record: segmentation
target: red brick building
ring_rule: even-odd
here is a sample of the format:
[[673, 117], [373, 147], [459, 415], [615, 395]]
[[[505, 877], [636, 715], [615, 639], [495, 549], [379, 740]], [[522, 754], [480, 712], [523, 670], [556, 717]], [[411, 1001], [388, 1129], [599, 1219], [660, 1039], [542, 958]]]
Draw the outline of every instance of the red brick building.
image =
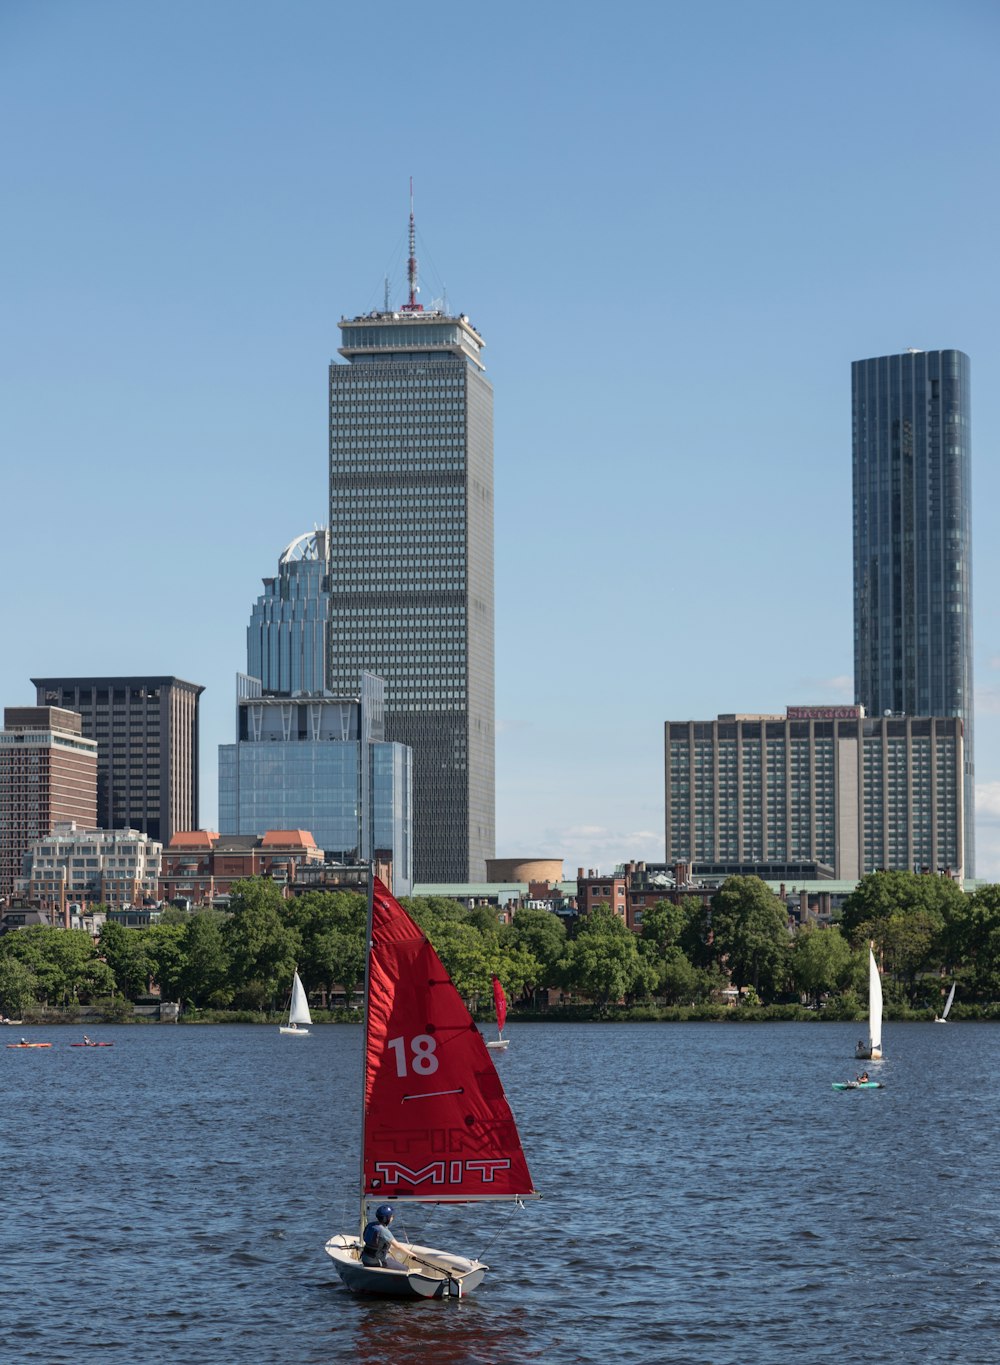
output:
[[253, 877], [269, 877], [284, 887], [294, 883], [300, 868], [323, 863], [324, 853], [316, 845], [311, 832], [299, 830], [284, 831], [274, 830], [262, 835], [223, 835], [210, 831], [187, 831], [174, 834], [163, 853], [159, 890], [160, 898], [166, 901], [186, 900], [190, 905], [209, 905], [216, 897], [228, 895], [234, 882]]

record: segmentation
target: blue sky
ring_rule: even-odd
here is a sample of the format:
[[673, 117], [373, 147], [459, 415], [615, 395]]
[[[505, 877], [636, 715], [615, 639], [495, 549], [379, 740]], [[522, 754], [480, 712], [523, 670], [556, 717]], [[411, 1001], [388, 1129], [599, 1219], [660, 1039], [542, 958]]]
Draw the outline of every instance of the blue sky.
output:
[[974, 578], [979, 875], [1000, 879], [1000, 627], [996, 604], [1000, 337], [997, 291], [999, 10], [992, 0], [773, 3], [470, 4], [174, 2], [10, 0], [0, 9], [0, 116], [7, 131], [0, 238], [5, 323], [0, 331], [3, 623], [0, 706], [32, 702], [31, 675], [170, 673], [202, 684], [202, 824], [215, 825], [217, 745], [233, 738], [233, 695], [251, 606], [287, 541], [326, 520], [327, 366], [339, 343], [337, 319], [382, 305], [384, 276], [403, 300], [408, 179], [414, 176], [423, 301], [443, 295], [483, 332], [496, 405], [497, 854], [564, 857], [567, 871], [663, 855], [663, 721], [852, 699], [850, 361], [912, 347], [965, 349], [973, 362]]

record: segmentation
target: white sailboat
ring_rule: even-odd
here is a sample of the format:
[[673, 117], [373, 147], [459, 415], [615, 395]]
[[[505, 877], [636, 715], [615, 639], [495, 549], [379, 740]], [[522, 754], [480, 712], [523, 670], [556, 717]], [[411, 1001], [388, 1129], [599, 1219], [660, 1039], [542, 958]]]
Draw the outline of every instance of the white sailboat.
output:
[[934, 1022], [939, 1023], [943, 1023], [947, 1022], [948, 1016], [954, 1000], [957, 983], [953, 982], [949, 992], [943, 1013], [940, 1017], [935, 1017]]
[[881, 976], [875, 959], [872, 944], [869, 950], [869, 1037], [867, 1047], [861, 1039], [856, 1048], [855, 1057], [879, 1061], [882, 1057], [882, 1024], [883, 1002]]
[[369, 1205], [387, 1205], [398, 1214], [400, 1204], [470, 1204], [491, 1199], [519, 1203], [536, 1195], [510, 1108], [484, 1039], [429, 940], [376, 876], [372, 876], [369, 892], [361, 1149], [360, 1232], [333, 1235], [324, 1245], [346, 1287], [357, 1293], [405, 1298], [461, 1297], [479, 1285], [489, 1267], [480, 1260], [393, 1238], [384, 1262], [362, 1257]]
[[300, 978], [296, 970], [293, 979], [288, 1024], [279, 1026], [279, 1033], [288, 1036], [310, 1036], [310, 1029], [304, 1026], [312, 1023], [310, 1012], [305, 991]]

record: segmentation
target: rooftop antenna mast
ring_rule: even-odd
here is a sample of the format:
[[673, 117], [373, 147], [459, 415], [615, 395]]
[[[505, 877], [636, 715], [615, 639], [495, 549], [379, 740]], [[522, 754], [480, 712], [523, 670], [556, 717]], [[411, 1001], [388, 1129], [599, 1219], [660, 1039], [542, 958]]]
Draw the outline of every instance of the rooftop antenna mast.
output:
[[406, 312], [418, 312], [423, 311], [422, 305], [418, 303], [416, 297], [419, 292], [416, 252], [415, 247], [415, 221], [413, 203], [413, 180], [411, 175], [410, 180], [409, 248], [409, 253], [407, 270], [408, 278], [408, 303], [403, 305], [401, 311]]

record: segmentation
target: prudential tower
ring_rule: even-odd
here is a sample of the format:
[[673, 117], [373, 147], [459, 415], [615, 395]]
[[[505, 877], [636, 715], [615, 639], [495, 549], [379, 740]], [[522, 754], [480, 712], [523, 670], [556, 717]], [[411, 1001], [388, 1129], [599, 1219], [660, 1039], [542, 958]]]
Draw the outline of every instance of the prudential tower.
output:
[[330, 363], [330, 616], [328, 688], [349, 694], [363, 669], [379, 675], [386, 683], [386, 739], [409, 745], [413, 751], [414, 880], [419, 883], [484, 881], [486, 859], [495, 855], [495, 799], [493, 394], [482, 363], [483, 340], [468, 318], [419, 304], [411, 192], [407, 302], [398, 309], [340, 320], [342, 361]]

